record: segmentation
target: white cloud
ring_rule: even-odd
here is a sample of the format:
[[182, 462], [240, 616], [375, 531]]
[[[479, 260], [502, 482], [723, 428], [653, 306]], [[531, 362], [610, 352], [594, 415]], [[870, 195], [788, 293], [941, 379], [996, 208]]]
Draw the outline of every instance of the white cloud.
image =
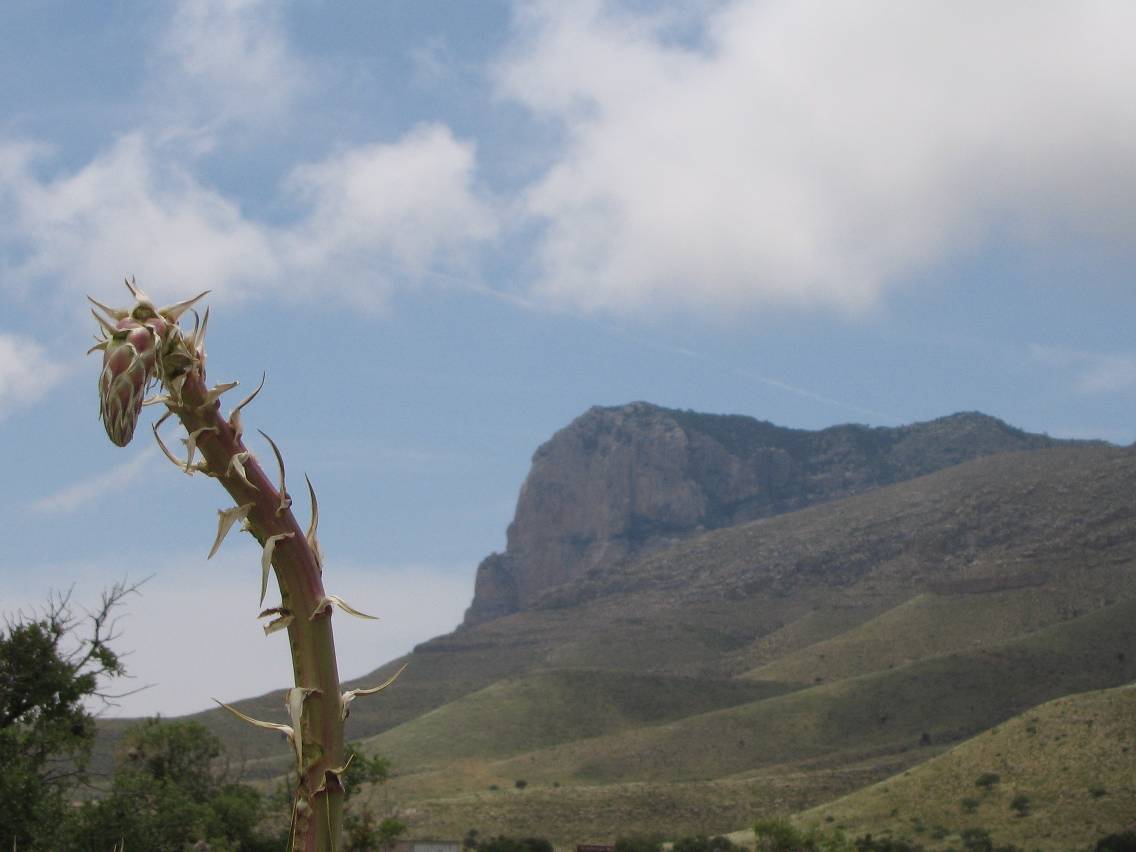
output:
[[170, 293], [182, 293], [214, 286], [225, 289], [263, 283], [277, 274], [279, 267], [265, 230], [244, 218], [237, 204], [205, 186], [176, 165], [160, 161], [140, 134], [129, 134], [74, 173], [45, 180], [36, 179], [30, 162], [9, 171], [0, 190], [0, 199], [7, 195], [8, 240], [15, 243], [20, 260], [13, 264], [15, 280], [48, 279], [61, 282], [69, 292], [100, 294], [127, 275], [136, 275], [140, 282], [158, 282]]
[[211, 287], [220, 297], [280, 293], [299, 298], [335, 300], [376, 308], [393, 284], [416, 280], [444, 266], [459, 263], [466, 251], [494, 234], [494, 211], [479, 198], [473, 182], [473, 146], [455, 139], [446, 128], [432, 125], [414, 129], [396, 142], [345, 149], [319, 162], [297, 166], [283, 183], [299, 214], [289, 226], [270, 225], [247, 217], [235, 200], [203, 184], [188, 169], [156, 152], [140, 134], [129, 134], [75, 172], [41, 180], [33, 170], [33, 149], [23, 145], [0, 146], [0, 209], [9, 226], [1, 241], [12, 286], [38, 280], [61, 281], [69, 292], [103, 294], [125, 275], [133, 275], [160, 300]]
[[62, 379], [65, 372], [61, 366], [50, 359], [45, 349], [30, 338], [19, 335], [0, 333], [0, 421], [14, 409], [32, 404], [47, 394]]
[[34, 511], [46, 513], [63, 513], [70, 512], [125, 487], [144, 473], [153, 463], [157, 451], [151, 447], [139, 453], [131, 460], [116, 466], [109, 470], [73, 483], [51, 494], [34, 501], [30, 506]]
[[192, 127], [198, 133], [221, 129], [226, 125], [255, 123], [281, 119], [309, 86], [314, 70], [294, 53], [282, 27], [280, 5], [266, 0], [179, 0], [163, 33], [156, 42], [152, 63], [157, 73], [148, 91], [157, 113], [170, 123]]
[[448, 128], [440, 125], [423, 125], [412, 130], [396, 144], [368, 146], [347, 150], [324, 161], [295, 168], [286, 183], [293, 194], [310, 208], [309, 214], [282, 236], [281, 247], [286, 265], [308, 278], [331, 269], [341, 270], [335, 285], [341, 295], [364, 303], [373, 296], [376, 283], [404, 279], [418, 279], [432, 271], [433, 265], [458, 261], [464, 250], [492, 237], [496, 230], [494, 213], [475, 194], [473, 183], [475, 161], [473, 146], [456, 140]]
[[1136, 387], [1136, 355], [1098, 353], [1064, 347], [1035, 345], [1030, 349], [1033, 359], [1048, 367], [1073, 372], [1075, 385], [1079, 391], [1089, 394], [1104, 394], [1121, 392]]
[[1022, 238], [1047, 237], [1073, 226], [1122, 239], [1136, 222], [1135, 100], [1130, 96], [1136, 61], [1129, 36], [1136, 24], [1136, 6], [1104, 2], [1070, 4], [832, 3], [743, 0], [712, 5], [701, 32], [680, 38], [667, 18], [644, 17], [595, 0], [522, 7], [515, 49], [499, 68], [499, 89], [538, 115], [564, 123], [565, 148], [525, 197], [525, 212], [546, 227], [538, 247], [536, 292], [544, 298], [590, 309], [638, 310], [651, 305], [715, 312], [753, 304], [823, 305], [859, 311], [923, 267], [979, 243], [992, 227]]

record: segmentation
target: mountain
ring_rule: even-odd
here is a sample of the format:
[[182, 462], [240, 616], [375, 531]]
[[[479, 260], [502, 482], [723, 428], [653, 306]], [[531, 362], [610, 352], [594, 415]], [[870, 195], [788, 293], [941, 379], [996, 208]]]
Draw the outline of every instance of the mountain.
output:
[[[1020, 432], [981, 414], [963, 414], [893, 430], [850, 426], [815, 432], [788, 430], [751, 420], [671, 411], [640, 404], [591, 410], [537, 451], [503, 555], [514, 596], [501, 599], [482, 579], [467, 623], [348, 685], [372, 685], [407, 663], [404, 675], [380, 696], [354, 702], [347, 733], [367, 750], [391, 756], [397, 773], [384, 792], [417, 836], [461, 836], [468, 830], [546, 835], [564, 843], [639, 830], [672, 834], [734, 830], [762, 815], [805, 811], [910, 769], [1034, 706], [1073, 693], [1123, 686], [1136, 678], [1136, 448], [1057, 441]], [[267, 777], [283, 770], [288, 758], [275, 737], [260, 737], [215, 710], [198, 717], [222, 736], [253, 772]], [[250, 716], [281, 719], [280, 694], [237, 703]], [[1119, 758], [1136, 775], [1136, 750]]]
[[846, 497], [986, 455], [1055, 446], [1064, 442], [1026, 433], [976, 411], [897, 428], [842, 425], [819, 431], [789, 429], [747, 417], [678, 411], [638, 402], [614, 408], [594, 407], [538, 448], [520, 494], [504, 553], [492, 553], [478, 567], [474, 598], [464, 621], [468, 627], [533, 606], [545, 591], [586, 575], [593, 568], [620, 564], [699, 533], [784, 513]]

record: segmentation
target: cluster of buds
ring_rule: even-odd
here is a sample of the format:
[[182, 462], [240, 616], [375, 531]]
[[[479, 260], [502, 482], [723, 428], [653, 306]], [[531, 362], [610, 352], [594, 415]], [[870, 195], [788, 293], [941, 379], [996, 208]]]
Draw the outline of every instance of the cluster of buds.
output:
[[[192, 331], [183, 331], [178, 322], [206, 293], [160, 309], [131, 281], [126, 282], [135, 303], [128, 309], [112, 309], [92, 299], [102, 334], [90, 351], [103, 351], [103, 364], [99, 377], [100, 417], [113, 444], [124, 447], [131, 441], [143, 405], [163, 404], [167, 411], [153, 426], [154, 435], [165, 456], [186, 474], [200, 473], [219, 481], [236, 503], [218, 512], [218, 531], [208, 557], [214, 556], [230, 529], [238, 523], [261, 544], [260, 605], [264, 602], [270, 573], [275, 572], [281, 595], [281, 605], [261, 610], [266, 635], [287, 629], [296, 685], [284, 694], [291, 725], [255, 720], [227, 705], [220, 705], [256, 726], [279, 731], [288, 739], [297, 768], [291, 833], [293, 849], [312, 852], [338, 849], [342, 821], [344, 757], [343, 726], [354, 698], [383, 691], [400, 673], [373, 688], [341, 691], [331, 626], [333, 608], [361, 618], [372, 618], [323, 590], [323, 559], [317, 538], [318, 506], [310, 480], [311, 522], [303, 531], [292, 512], [282, 455], [273, 440], [261, 432], [271, 447], [280, 472], [278, 485], [270, 480], [243, 441], [242, 409], [258, 395], [265, 380], [224, 418], [219, 398], [238, 385], [236, 381], [208, 387], [205, 374], [205, 341], [209, 312], [201, 319], [195, 311]], [[178, 458], [162, 440], [158, 428], [172, 416], [185, 427], [186, 458]], [[158, 395], [146, 397], [155, 384], [162, 389]]]

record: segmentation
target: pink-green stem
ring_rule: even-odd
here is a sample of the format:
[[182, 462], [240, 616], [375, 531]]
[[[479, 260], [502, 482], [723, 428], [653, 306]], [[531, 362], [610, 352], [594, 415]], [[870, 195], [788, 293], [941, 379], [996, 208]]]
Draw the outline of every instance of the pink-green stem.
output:
[[291, 534], [278, 540], [271, 557], [281, 594], [281, 607], [293, 616], [287, 628], [296, 687], [314, 690], [303, 703], [302, 723], [303, 752], [294, 805], [293, 849], [308, 852], [333, 852], [338, 849], [342, 823], [343, 789], [338, 776], [345, 762], [343, 728], [340, 707], [340, 686], [331, 621], [331, 608], [326, 606], [319, 558], [284, 498], [251, 453], [244, 463], [244, 478], [229, 464], [236, 455], [247, 451], [244, 443], [221, 413], [219, 400], [206, 404], [207, 390], [201, 370], [188, 372], [177, 402], [167, 404], [190, 434], [198, 432], [197, 447], [205, 461], [205, 472], [217, 478], [239, 506], [254, 504], [247, 517], [248, 528], [263, 546], [272, 535]]

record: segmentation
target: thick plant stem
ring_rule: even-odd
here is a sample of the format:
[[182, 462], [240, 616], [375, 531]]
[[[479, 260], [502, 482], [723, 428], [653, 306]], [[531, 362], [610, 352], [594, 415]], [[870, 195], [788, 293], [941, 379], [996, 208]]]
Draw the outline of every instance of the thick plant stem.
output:
[[[272, 448], [281, 469], [278, 488], [243, 443], [240, 411], [256, 393], [237, 406], [227, 419], [221, 415], [220, 396], [237, 383], [212, 387], [206, 385], [204, 336], [209, 314], [187, 336], [177, 321], [200, 297], [159, 309], [131, 282], [126, 283], [137, 303], [121, 311], [92, 301], [103, 314], [94, 313], [104, 333], [92, 350], [102, 350], [104, 358], [99, 380], [100, 412], [109, 437], [117, 445], [126, 446], [132, 438], [147, 388], [157, 379], [165, 392], [159, 400], [169, 410], [153, 429], [165, 454], [186, 473], [198, 472], [219, 480], [237, 506], [222, 512], [213, 552], [238, 518], [263, 547], [262, 604], [269, 565], [274, 569], [281, 594], [281, 605], [262, 612], [276, 617], [265, 629], [266, 635], [286, 626], [296, 686], [286, 693], [291, 725], [259, 722], [227, 708], [256, 725], [284, 731], [292, 745], [297, 768], [291, 835], [292, 849], [307, 852], [335, 852], [339, 847], [344, 796], [341, 775], [345, 769], [343, 728], [347, 704], [358, 695], [375, 694], [390, 683], [341, 695], [331, 622], [333, 604], [361, 616], [334, 596], [327, 595], [323, 586], [321, 556], [315, 535], [318, 512], [312, 492], [312, 523], [306, 534], [297, 523], [286, 488], [283, 461], [274, 443]], [[188, 459], [175, 458], [162, 441], [157, 428], [172, 414], [186, 427]], [[193, 463], [197, 452], [204, 461]]]
[[[207, 403], [208, 391], [201, 373], [191, 372], [180, 389], [180, 402], [167, 402], [168, 409], [180, 419], [189, 434], [198, 433], [196, 445], [204, 460], [203, 472], [218, 479], [239, 506], [253, 504], [245, 519], [248, 529], [264, 547], [273, 536], [285, 536], [276, 540], [271, 559], [280, 589], [282, 615], [292, 616], [287, 628], [296, 688], [313, 691], [303, 700], [300, 739], [303, 751], [295, 802], [294, 848], [312, 852], [337, 849], [341, 829], [343, 793], [338, 774], [345, 762], [343, 728], [340, 709], [340, 687], [331, 621], [331, 607], [327, 605], [318, 556], [290, 509], [288, 497], [280, 493], [221, 412], [219, 399]], [[239, 468], [231, 461], [244, 458]]]

